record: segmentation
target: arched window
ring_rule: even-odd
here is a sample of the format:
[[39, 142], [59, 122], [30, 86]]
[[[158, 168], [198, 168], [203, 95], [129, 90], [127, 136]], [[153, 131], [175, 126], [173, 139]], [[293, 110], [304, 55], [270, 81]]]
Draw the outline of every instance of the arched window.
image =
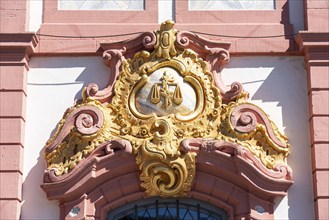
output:
[[192, 199], [171, 199], [153, 198], [144, 200], [128, 204], [108, 213], [107, 220], [154, 220], [156, 219], [163, 220], [227, 220], [227, 213], [223, 210], [207, 203]]

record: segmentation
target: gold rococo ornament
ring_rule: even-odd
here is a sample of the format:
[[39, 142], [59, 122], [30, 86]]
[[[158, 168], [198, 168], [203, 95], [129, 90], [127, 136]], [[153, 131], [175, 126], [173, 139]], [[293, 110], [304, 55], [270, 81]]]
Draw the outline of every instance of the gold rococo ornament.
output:
[[[63, 175], [73, 169], [77, 163], [105, 141], [113, 139], [124, 139], [129, 141], [133, 148], [137, 164], [141, 172], [140, 178], [146, 193], [151, 196], [176, 197], [186, 196], [190, 189], [196, 172], [196, 159], [198, 150], [194, 150], [193, 140], [204, 140], [197, 143], [205, 143], [216, 146], [222, 142], [238, 144], [250, 152], [261, 161], [265, 169], [274, 170], [286, 165], [286, 158], [289, 153], [289, 145], [285, 136], [280, 133], [274, 124], [260, 108], [246, 101], [247, 93], [242, 90], [240, 84], [236, 83], [229, 90], [225, 90], [217, 79], [223, 64], [228, 61], [229, 55], [226, 49], [217, 46], [230, 44], [210, 42], [189, 32], [177, 32], [173, 27], [175, 22], [167, 21], [161, 24], [161, 29], [143, 38], [145, 50], [140, 50], [129, 58], [123, 58], [128, 49], [104, 51], [104, 57], [115, 64], [112, 69], [115, 75], [113, 83], [102, 91], [98, 91], [98, 87], [93, 84], [87, 87], [84, 92], [84, 100], [67, 111], [58, 127], [58, 131], [46, 145], [46, 159], [48, 163], [48, 169], [56, 169], [56, 175]], [[87, 130], [93, 129], [89, 134]]]

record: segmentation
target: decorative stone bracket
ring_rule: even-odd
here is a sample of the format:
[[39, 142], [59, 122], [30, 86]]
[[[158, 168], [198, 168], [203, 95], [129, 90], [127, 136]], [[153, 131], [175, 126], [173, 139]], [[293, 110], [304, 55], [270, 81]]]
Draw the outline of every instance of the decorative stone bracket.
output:
[[[243, 169], [239, 171], [232, 171], [235, 176], [240, 174], [242, 182], [236, 184], [242, 188], [257, 188], [264, 198], [271, 197], [272, 201], [276, 195], [284, 195], [292, 182], [292, 172], [286, 161], [290, 147], [286, 138], [260, 108], [247, 101], [248, 93], [244, 91], [241, 84], [236, 82], [227, 88], [222, 81], [220, 73], [224, 64], [229, 61], [229, 43], [209, 41], [190, 32], [183, 31], [179, 32], [173, 28], [175, 22], [167, 21], [161, 24], [160, 30], [153, 32], [147, 32], [132, 40], [118, 43], [103, 44], [105, 62], [110, 68], [111, 73], [108, 85], [101, 91], [96, 84], [90, 84], [83, 92], [83, 99], [67, 110], [58, 125], [57, 132], [45, 145], [45, 155], [48, 165], [45, 175], [43, 187], [49, 198], [64, 201], [78, 199], [83, 195], [82, 186], [86, 189], [95, 189], [100, 183], [104, 183], [112, 178], [120, 178], [120, 172], [111, 168], [116, 160], [122, 160], [124, 155], [135, 158], [140, 174], [140, 187], [147, 196], [174, 197], [185, 197], [190, 195], [198, 168], [198, 157], [204, 161], [206, 155], [216, 154], [223, 155]], [[91, 179], [97, 180], [94, 184]]]

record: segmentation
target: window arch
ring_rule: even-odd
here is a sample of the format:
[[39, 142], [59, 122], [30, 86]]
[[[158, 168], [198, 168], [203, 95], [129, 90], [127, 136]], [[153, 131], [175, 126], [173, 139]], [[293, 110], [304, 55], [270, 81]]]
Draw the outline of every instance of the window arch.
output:
[[172, 219], [187, 220], [224, 220], [228, 219], [225, 211], [219, 208], [204, 202], [197, 200], [193, 199], [175, 198], [167, 199], [155, 197], [127, 204], [119, 208], [114, 211], [108, 213], [107, 220], [140, 220], [163, 219], [167, 220]]

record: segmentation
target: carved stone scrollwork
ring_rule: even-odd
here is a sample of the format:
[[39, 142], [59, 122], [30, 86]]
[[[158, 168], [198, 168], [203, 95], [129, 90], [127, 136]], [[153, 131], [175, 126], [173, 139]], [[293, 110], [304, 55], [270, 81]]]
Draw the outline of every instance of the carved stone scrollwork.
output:
[[52, 152], [67, 136], [71, 131], [74, 126], [82, 135], [88, 135], [95, 134], [103, 125], [104, 120], [103, 119], [103, 115], [102, 111], [97, 108], [93, 106], [86, 105], [73, 109], [69, 109], [65, 116], [65, 123], [59, 123], [57, 132], [47, 143], [46, 153]]
[[47, 162], [48, 162], [48, 169], [55, 170], [55, 175], [61, 175], [68, 172], [76, 166], [83, 158], [89, 154], [100, 144], [111, 137], [110, 133], [106, 127], [109, 125], [106, 114], [107, 111], [97, 102], [92, 102], [88, 103], [83, 103], [67, 110], [58, 126], [57, 131], [53, 137], [47, 142], [45, 150]]
[[[177, 33], [176, 39], [176, 43], [177, 47], [183, 50], [186, 48], [189, 48], [197, 52], [199, 56], [210, 64], [210, 68], [214, 78], [216, 85], [220, 90], [223, 101], [227, 103], [243, 97], [248, 98], [249, 94], [243, 90], [243, 86], [238, 82], [233, 82], [228, 88], [221, 78], [221, 73], [223, 66], [229, 62], [230, 56], [227, 50], [230, 44], [223, 42], [210, 41], [191, 32], [185, 31], [181, 31]], [[205, 45], [201, 47], [200, 45]]]
[[205, 151], [211, 154], [222, 153], [227, 154], [231, 156], [237, 157], [241, 159], [247, 163], [256, 167], [265, 175], [271, 178], [278, 179], [292, 180], [292, 170], [288, 165], [284, 163], [280, 163], [276, 164], [272, 171], [268, 169], [259, 161], [257, 157], [244, 147], [240, 145], [220, 140], [198, 139], [190, 138], [192, 139], [186, 139], [181, 142], [180, 149], [186, 152], [194, 152], [197, 154], [201, 151]]
[[255, 155], [259, 155], [259, 158], [266, 167], [272, 169], [280, 164], [286, 163], [286, 157], [289, 153], [290, 146], [287, 142], [287, 137], [282, 134], [275, 125], [261, 109], [253, 104], [249, 103], [231, 103], [224, 109], [223, 122], [221, 126], [223, 134], [230, 138], [230, 137], [238, 140], [243, 143], [240, 144], [244, 146]]
[[86, 88], [84, 94], [85, 97], [91, 97], [101, 102], [102, 103], [106, 102], [110, 102], [113, 95], [113, 87], [116, 80], [120, 71], [120, 68], [125, 58], [125, 55], [130, 56], [127, 50], [131, 51], [132, 50], [147, 48], [145, 49], [151, 49], [155, 46], [156, 42], [156, 37], [154, 33], [150, 32], [146, 32], [137, 37], [136, 41], [142, 39], [142, 44], [134, 44], [128, 43], [122, 46], [120, 45], [114, 45], [114, 47], [118, 47], [121, 49], [109, 49], [103, 52], [104, 63], [110, 67], [110, 75], [107, 87], [100, 91], [98, 85], [94, 83], [89, 84]]
[[258, 107], [252, 104], [247, 103], [243, 103], [232, 108], [230, 118], [231, 128], [241, 133], [251, 133], [256, 127], [257, 124], [259, 128], [260, 127], [264, 126], [264, 128], [268, 134], [269, 138], [278, 146], [282, 149], [286, 149], [290, 147], [286, 142], [287, 138], [279, 132], [277, 127], [270, 121], [265, 113]]
[[103, 123], [103, 117], [102, 113], [98, 110], [91, 111], [89, 108], [86, 108], [86, 110], [80, 110], [79, 114], [76, 118], [75, 122], [75, 126], [78, 132], [79, 131], [81, 134], [86, 135], [90, 135], [94, 134], [102, 127]]
[[121, 66], [122, 61], [123, 57], [126, 51], [126, 47], [122, 49], [118, 49], [108, 50], [103, 53], [103, 57], [105, 61], [106, 64], [110, 66], [110, 72], [111, 72], [110, 76], [109, 81], [106, 88], [102, 90], [99, 90], [98, 85], [94, 83], [89, 84], [85, 90], [85, 92], [84, 96], [87, 97], [92, 97], [97, 100], [101, 102], [109, 102], [110, 97], [113, 95], [112, 92], [112, 88], [115, 81], [118, 75], [120, 66]]
[[291, 180], [291, 170], [286, 162], [290, 147], [285, 136], [280, 133], [275, 125], [260, 108], [246, 101], [248, 94], [244, 92], [241, 83], [233, 83], [229, 89], [222, 83], [220, 72], [224, 64], [229, 61], [229, 43], [210, 41], [187, 31], [179, 32], [173, 28], [174, 22], [168, 21], [161, 24], [160, 30], [154, 32], [147, 32], [130, 41], [114, 43], [109, 46], [103, 45], [105, 62], [110, 66], [111, 74], [107, 87], [100, 92], [96, 84], [90, 84], [83, 93], [84, 99], [66, 112], [59, 124], [57, 132], [46, 144], [45, 155], [48, 164], [47, 172], [51, 177], [49, 181], [60, 181], [61, 177], [67, 176], [83, 163], [89, 164], [93, 157], [97, 163], [99, 156], [115, 156], [117, 152], [128, 151], [134, 153], [140, 173], [141, 186], [149, 196], [175, 197], [187, 196], [195, 176], [197, 155], [204, 153], [225, 155], [240, 164], [273, 180]]

